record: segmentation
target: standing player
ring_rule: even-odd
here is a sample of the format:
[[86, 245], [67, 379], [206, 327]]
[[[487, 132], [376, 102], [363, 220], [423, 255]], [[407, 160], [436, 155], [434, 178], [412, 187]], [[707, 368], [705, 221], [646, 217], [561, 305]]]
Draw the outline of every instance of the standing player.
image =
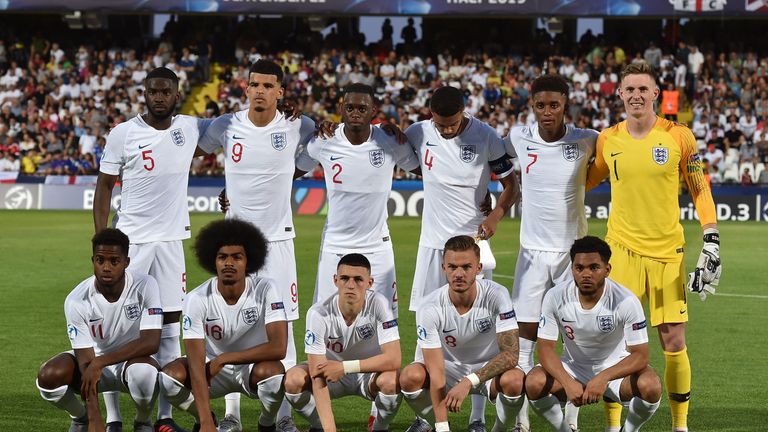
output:
[[378, 412], [372, 426], [373, 431], [386, 431], [397, 412], [402, 398], [399, 391], [398, 374], [401, 361], [401, 353], [397, 319], [393, 313], [387, 298], [370, 289], [374, 282], [371, 276], [371, 264], [363, 254], [351, 253], [340, 258], [333, 280], [338, 292], [321, 303], [316, 303], [309, 309], [306, 319], [305, 350], [308, 357], [308, 363], [295, 366], [287, 372], [285, 382], [286, 396], [298, 412], [307, 417], [311, 424], [311, 431], [335, 432], [336, 428], [330, 399], [353, 395], [374, 401]]
[[[96, 233], [107, 227], [109, 217], [112, 189], [119, 178], [122, 183], [121, 201], [114, 224], [131, 239], [131, 270], [136, 273], [151, 274], [157, 281], [164, 313], [161, 340], [156, 358], [162, 367], [180, 356], [179, 318], [186, 287], [185, 265], [182, 241], [190, 237], [190, 226], [187, 201], [187, 185], [191, 161], [195, 154], [200, 133], [207, 121], [184, 115], [173, 116], [173, 111], [179, 99], [177, 75], [166, 68], [158, 68], [151, 71], [145, 78], [147, 113], [117, 125], [109, 134], [98, 177], [94, 200], [93, 215]], [[158, 420], [155, 426], [159, 432], [167, 432], [178, 427], [171, 418], [171, 408], [161, 395], [158, 401]], [[119, 401], [116, 395], [109, 397], [105, 396], [108, 422], [120, 422]]]
[[[405, 131], [420, 161], [423, 179], [424, 197], [421, 231], [409, 307], [410, 311], [416, 311], [423, 303], [423, 298], [447, 282], [441, 267], [443, 246], [448, 239], [457, 235], [468, 235], [488, 239], [494, 234], [497, 224], [509, 210], [517, 198], [519, 190], [512, 163], [504, 148], [502, 140], [490, 126], [464, 113], [464, 99], [460, 90], [448, 86], [435, 89], [430, 104], [432, 119], [415, 123]], [[498, 176], [504, 189], [494, 209], [485, 218], [479, 206], [486, 196], [492, 171]], [[485, 431], [484, 422], [485, 401], [481, 396], [473, 397], [472, 410], [470, 417], [470, 432]]]
[[679, 179], [682, 173], [693, 200], [704, 232], [704, 245], [695, 270], [690, 275], [688, 289], [699, 294], [702, 299], [714, 292], [720, 278], [719, 235], [712, 193], [704, 176], [694, 136], [688, 127], [657, 117], [653, 107], [659, 93], [653, 68], [646, 63], [632, 63], [622, 70], [619, 93], [628, 116], [626, 120], [600, 133], [597, 143], [596, 159], [588, 174], [588, 188], [595, 186], [606, 177], [610, 178], [612, 203], [606, 239], [613, 252], [611, 261], [614, 280], [630, 289], [639, 297], [648, 299], [651, 323], [658, 331], [666, 361], [665, 380], [672, 413], [672, 426], [675, 431], [687, 431], [687, 417], [691, 386], [691, 370], [685, 342], [685, 324], [688, 320], [688, 314], [683, 255], [685, 242], [678, 201]]
[[192, 291], [186, 299], [184, 307], [184, 338], [187, 357], [178, 359], [164, 367], [160, 375], [162, 391], [173, 405], [190, 413], [199, 420], [194, 429], [202, 432], [217, 431], [210, 406], [210, 400], [233, 392], [243, 393], [262, 402], [263, 408], [259, 418], [258, 431], [274, 431], [277, 412], [283, 399], [282, 383], [284, 370], [281, 360], [285, 357], [287, 341], [287, 326], [283, 301], [271, 279], [248, 275], [259, 271], [266, 261], [267, 243], [260, 231], [248, 222], [236, 220], [219, 220], [211, 223], [202, 229], [194, 245], [200, 266], [216, 275]]
[[[496, 403], [496, 421], [492, 431], [504, 431], [512, 424], [523, 401], [522, 397], [524, 374], [517, 366], [518, 354], [518, 331], [515, 315], [507, 289], [491, 280], [475, 278], [481, 271], [480, 250], [471, 236], [457, 236], [446, 241], [443, 266], [448, 283], [426, 297], [416, 316], [418, 341], [416, 360], [403, 370], [400, 381], [403, 394], [410, 405], [417, 414], [424, 417], [434, 415], [436, 432], [449, 431], [447, 413], [459, 411], [467, 394], [479, 394]], [[407, 431], [431, 430], [424, 420], [420, 418]]]
[[[259, 275], [273, 279], [277, 284], [278, 293], [282, 296], [288, 321], [287, 353], [283, 363], [287, 370], [297, 363], [292, 322], [298, 318], [298, 292], [293, 239], [295, 235], [291, 210], [291, 190], [294, 177], [296, 158], [314, 134], [315, 124], [306, 116], [299, 121], [292, 121], [277, 109], [278, 100], [283, 96], [283, 72], [280, 66], [268, 60], [259, 60], [250, 67], [247, 94], [250, 104], [248, 109], [219, 117], [209, 127], [200, 143], [202, 149], [210, 153], [220, 147], [224, 147], [226, 188], [229, 207], [225, 217], [247, 221], [258, 227], [267, 238], [269, 253]], [[226, 397], [226, 431], [239, 431], [239, 394]], [[294, 432], [296, 429], [290, 417], [290, 406], [286, 401], [280, 409], [278, 430]]]
[[[105, 427], [100, 413], [97, 392], [114, 391], [129, 393], [136, 406], [135, 431], [152, 432], [151, 414], [157, 394], [157, 379], [158, 363], [151, 357], [159, 347], [163, 313], [157, 283], [151, 276], [125, 271], [128, 264], [129, 238], [117, 229], [106, 229], [97, 233], [92, 240], [94, 275], [80, 283], [65, 299], [65, 311], [68, 335], [74, 351], [59, 354], [48, 361], [40, 368], [36, 383], [42, 397], [58, 408], [66, 411], [72, 419], [69, 432], [104, 431]], [[86, 407], [75, 397], [78, 391], [86, 403]]]
[[[504, 141], [507, 153], [520, 159], [522, 190], [520, 240], [520, 250], [516, 266], [512, 297], [520, 332], [520, 366], [526, 374], [534, 367], [534, 348], [544, 294], [555, 284], [571, 279], [569, 250], [574, 240], [587, 234], [587, 222], [584, 208], [586, 176], [588, 164], [595, 151], [596, 131], [565, 126], [564, 118], [569, 92], [568, 81], [557, 75], [543, 75], [534, 80], [531, 87], [532, 109], [537, 122], [531, 126], [513, 127]], [[526, 404], [519, 414], [518, 428], [528, 430], [530, 426]], [[576, 415], [568, 421], [576, 429]]]
[[410, 146], [398, 144], [397, 139], [371, 124], [375, 112], [373, 88], [364, 84], [355, 83], [346, 86], [341, 107], [343, 123], [338, 126], [333, 136], [328, 139], [316, 138], [309, 142], [306, 153], [297, 162], [298, 169], [309, 172], [319, 161], [324, 169], [328, 203], [328, 213], [322, 237], [314, 297], [314, 303], [319, 303], [336, 293], [337, 289], [332, 284], [339, 260], [345, 253], [354, 252], [364, 254], [372, 264], [373, 289], [388, 299], [397, 318], [397, 298], [394, 254], [387, 224], [387, 204], [392, 186], [392, 172], [396, 165], [409, 171], [418, 169], [419, 163]]
[[[575, 241], [570, 251], [574, 281], [561, 282], [546, 293], [542, 307], [538, 349], [541, 365], [534, 368], [526, 377], [526, 393], [534, 408], [558, 430], [565, 430], [559, 400], [567, 400], [577, 406], [596, 403], [604, 397], [629, 405], [629, 412], [622, 431], [635, 432], [652, 417], [659, 405], [661, 386], [658, 376], [648, 365], [649, 350], [646, 323], [641, 304], [631, 291], [607, 278], [611, 271], [609, 246], [599, 238], [588, 236]], [[563, 358], [558, 356], [556, 346], [559, 333], [563, 340]]]

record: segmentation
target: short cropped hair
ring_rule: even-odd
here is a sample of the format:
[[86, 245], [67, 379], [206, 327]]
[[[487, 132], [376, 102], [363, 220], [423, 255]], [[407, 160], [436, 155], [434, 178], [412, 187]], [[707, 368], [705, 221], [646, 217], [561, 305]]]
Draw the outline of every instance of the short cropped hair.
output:
[[370, 96], [372, 100], [376, 97], [373, 95], [375, 95], [373, 87], [369, 85], [361, 83], [353, 83], [344, 87], [343, 91], [343, 95], [346, 97], [347, 94], [354, 93], [366, 94]]
[[126, 256], [128, 256], [129, 250], [129, 240], [128, 236], [118, 229], [111, 228], [107, 228], [95, 234], [92, 238], [92, 251], [95, 253], [97, 246], [119, 246], [122, 253]]
[[246, 272], [251, 273], [259, 271], [264, 265], [267, 255], [267, 241], [261, 231], [251, 223], [236, 219], [225, 219], [212, 222], [202, 228], [196, 239], [194, 247], [200, 266], [210, 273], [216, 274], [216, 257], [221, 248], [227, 246], [242, 246], [245, 251], [246, 259]]
[[449, 251], [460, 252], [472, 250], [479, 260], [480, 254], [480, 249], [473, 238], [469, 236], [463, 235], [459, 235], [451, 238], [446, 242], [444, 247], [444, 251]]
[[572, 262], [576, 254], [583, 253], [598, 253], [605, 264], [609, 262], [611, 255], [611, 250], [609, 245], [603, 240], [594, 236], [586, 236], [582, 238], [575, 240], [570, 250], [570, 257]]
[[371, 265], [369, 260], [364, 255], [357, 253], [352, 253], [343, 256], [339, 261], [337, 265], [337, 269], [344, 265], [356, 267], [362, 267], [367, 269], [370, 274], [371, 269]]
[[542, 75], [534, 80], [531, 86], [531, 95], [541, 92], [548, 92], [548, 91], [560, 93], [564, 95], [568, 98], [569, 92], [569, 85], [565, 78], [559, 75], [551, 74]]
[[654, 82], [657, 82], [657, 75], [654, 67], [650, 64], [644, 61], [640, 61], [638, 62], [634, 62], [629, 64], [623, 68], [620, 74], [620, 81], [623, 81], [626, 76], [636, 74], [644, 74], [650, 76]]
[[465, 106], [462, 92], [457, 88], [449, 86], [444, 86], [435, 90], [433, 93], [430, 104], [430, 110], [435, 114], [445, 117], [449, 117], [463, 111]]
[[179, 79], [175, 72], [165, 67], [158, 67], [149, 72], [146, 77], [145, 81], [156, 78], [164, 79], [168, 79], [172, 81], [176, 87], [177, 85], [178, 87]]
[[253, 63], [250, 67], [249, 72], [249, 76], [253, 73], [263, 74], [268, 75], [275, 75], [278, 83], [282, 86], [283, 79], [284, 73], [281, 67], [276, 63], [270, 60], [260, 59]]

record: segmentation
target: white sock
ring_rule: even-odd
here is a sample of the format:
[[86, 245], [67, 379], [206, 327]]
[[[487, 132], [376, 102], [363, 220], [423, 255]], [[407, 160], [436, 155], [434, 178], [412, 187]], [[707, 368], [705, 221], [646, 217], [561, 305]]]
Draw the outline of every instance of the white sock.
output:
[[322, 427], [316, 408], [316, 405], [313, 397], [311, 391], [305, 391], [299, 394], [285, 393], [285, 399], [289, 401], [294, 410], [305, 419], [309, 422], [311, 427], [321, 429]]
[[240, 418], [240, 407], [241, 393], [230, 393], [225, 396], [225, 416], [233, 416], [239, 420]]
[[621, 427], [616, 427], [606, 426], [604, 430], [604, 432], [619, 432], [621, 431]]
[[529, 400], [531, 405], [537, 413], [546, 419], [550, 424], [554, 426], [556, 430], [560, 430], [563, 426], [563, 413], [560, 407], [559, 400], [553, 394], [536, 400]]
[[[534, 357], [535, 341], [534, 341], [521, 337], [519, 339], [519, 356], [518, 365], [527, 375], [534, 366]], [[524, 400], [517, 415], [516, 422], [517, 424], [521, 424], [530, 429], [529, 404], [527, 397], [523, 394]]]
[[181, 383], [163, 372], [159, 372], [159, 376], [160, 394], [164, 396], [166, 400], [174, 406], [191, 414], [196, 418], [199, 418], [196, 407], [194, 403], [194, 397], [190, 389], [187, 388]]
[[74, 419], [83, 417], [87, 414], [85, 406], [80, 400], [70, 386], [62, 386], [52, 390], [41, 388], [36, 379], [36, 384], [42, 398], [56, 407], [65, 411]]
[[397, 414], [402, 398], [401, 394], [390, 395], [379, 392], [374, 402], [377, 409], [377, 413], [373, 425], [373, 431], [379, 431], [388, 430], [391, 422]]
[[143, 423], [151, 422], [151, 413], [155, 400], [159, 393], [158, 388], [157, 369], [152, 365], [145, 363], [135, 363], [128, 366], [124, 372], [124, 378], [130, 394], [136, 406], [136, 421]]
[[[162, 325], [160, 344], [156, 358], [161, 368], [173, 361], [181, 356], [181, 352], [179, 339], [180, 331], [180, 324], [177, 322], [166, 324]], [[158, 404], [157, 419], [172, 418], [172, 409], [171, 404], [167, 401], [162, 392], [158, 398]]]
[[120, 391], [111, 391], [109, 392], [103, 392], [102, 394], [106, 411], [106, 423], [118, 422], [122, 422], [122, 418], [120, 406]]
[[377, 414], [377, 410], [376, 406], [375, 401], [372, 401], [371, 404], [370, 416], [374, 417], [375, 418]]
[[499, 432], [506, 431], [509, 426], [513, 426], [515, 418], [522, 406], [525, 399], [523, 395], [517, 396], [508, 396], [500, 393], [497, 395], [496, 406], [496, 420], [492, 430], [494, 432]]
[[416, 391], [412, 392], [401, 391], [408, 404], [419, 417], [429, 420], [433, 420], [434, 415], [433, 411], [431, 398], [429, 392], [424, 389], [420, 389]]
[[659, 407], [660, 402], [652, 403], [646, 401], [638, 397], [633, 397], [630, 402], [629, 407], [629, 411], [624, 424], [624, 432], [632, 432], [640, 430], [640, 427], [650, 419]]
[[469, 421], [471, 423], [476, 421], [480, 421], [485, 424], [485, 409], [487, 397], [483, 395], [475, 394], [470, 394], [471, 404], [471, 411]]
[[578, 428], [578, 417], [580, 408], [574, 405], [569, 401], [565, 403], [564, 412], [564, 424], [573, 426], [574, 428]]
[[273, 426], [276, 422], [276, 416], [281, 405], [284, 401], [284, 392], [282, 383], [284, 374], [279, 374], [265, 379], [257, 383], [257, 394], [263, 406], [259, 418], [259, 424], [263, 426]]
[[[287, 371], [296, 365], [296, 356], [297, 358], [293, 328], [293, 322], [288, 320], [288, 332], [286, 352], [286, 356], [282, 361], [285, 371]], [[277, 413], [277, 419], [280, 419], [284, 417], [291, 417], [291, 405], [288, 401], [284, 399], [281, 404]]]

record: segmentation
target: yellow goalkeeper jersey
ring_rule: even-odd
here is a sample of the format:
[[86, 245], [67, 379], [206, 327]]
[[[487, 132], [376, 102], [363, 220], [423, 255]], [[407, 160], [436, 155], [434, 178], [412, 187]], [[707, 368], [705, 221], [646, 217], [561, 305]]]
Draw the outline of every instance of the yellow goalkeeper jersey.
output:
[[640, 255], [664, 262], [678, 262], [682, 259], [685, 240], [680, 218], [679, 191], [681, 173], [687, 184], [694, 201], [702, 225], [716, 222], [715, 209], [710, 189], [705, 179], [694, 136], [686, 126], [658, 117], [653, 129], [642, 139], [635, 139], [628, 133], [625, 120], [603, 131], [598, 137], [595, 161], [588, 174], [587, 188], [594, 187], [608, 175], [611, 183], [611, 207], [608, 222], [607, 238], [619, 243]]

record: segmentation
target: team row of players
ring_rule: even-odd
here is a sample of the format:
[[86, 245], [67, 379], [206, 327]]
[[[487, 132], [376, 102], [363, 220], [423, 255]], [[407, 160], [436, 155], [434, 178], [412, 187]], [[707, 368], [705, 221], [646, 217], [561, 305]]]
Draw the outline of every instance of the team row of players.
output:
[[[496, 405], [495, 432], [513, 425], [526, 393], [534, 408], [558, 430], [568, 430], [559, 404], [567, 400], [577, 406], [598, 402], [603, 396], [629, 404], [630, 413], [624, 425], [627, 431], [638, 430], [657, 409], [661, 391], [659, 379], [649, 367], [646, 322], [639, 300], [627, 289], [609, 279], [611, 251], [606, 243], [594, 237], [579, 238], [570, 249], [572, 280], [557, 285], [546, 294], [540, 319], [539, 365], [527, 374], [518, 366], [518, 326], [508, 289], [481, 276], [480, 250], [472, 236], [454, 236], [444, 245], [443, 270], [448, 283], [429, 294], [416, 313], [417, 359], [400, 372], [401, 353], [398, 322], [391, 300], [372, 290], [371, 264], [363, 254], [344, 254], [327, 285], [336, 286], [334, 295], [314, 305], [307, 312], [304, 342], [308, 362], [288, 368], [283, 362], [287, 350], [288, 328], [284, 304], [273, 279], [255, 276], [267, 259], [267, 242], [259, 230], [250, 224], [236, 219], [211, 222], [198, 236], [194, 247], [201, 267], [216, 275], [188, 293], [183, 310], [183, 337], [187, 355], [162, 367], [152, 358], [159, 346], [163, 311], [155, 278], [128, 271], [128, 237], [118, 230], [107, 228], [93, 237], [94, 275], [80, 283], [69, 295], [64, 305], [72, 351], [55, 356], [41, 368], [37, 384], [43, 398], [71, 414], [74, 431], [102, 422], [96, 392], [118, 390], [130, 394], [138, 410], [134, 426], [137, 431], [151, 431], [150, 411], [158, 394], [197, 419], [195, 430], [214, 431], [216, 422], [208, 400], [236, 391], [261, 401], [259, 430], [275, 430], [277, 413], [284, 396], [315, 430], [336, 431], [330, 399], [353, 395], [373, 401], [378, 409], [372, 430], [387, 430], [404, 397], [419, 417], [433, 420], [437, 431], [448, 430], [447, 411], [458, 411], [468, 394], [479, 394]], [[562, 359], [557, 355], [555, 345], [560, 335], [565, 343]], [[84, 396], [85, 406], [76, 399], [78, 391]]]

